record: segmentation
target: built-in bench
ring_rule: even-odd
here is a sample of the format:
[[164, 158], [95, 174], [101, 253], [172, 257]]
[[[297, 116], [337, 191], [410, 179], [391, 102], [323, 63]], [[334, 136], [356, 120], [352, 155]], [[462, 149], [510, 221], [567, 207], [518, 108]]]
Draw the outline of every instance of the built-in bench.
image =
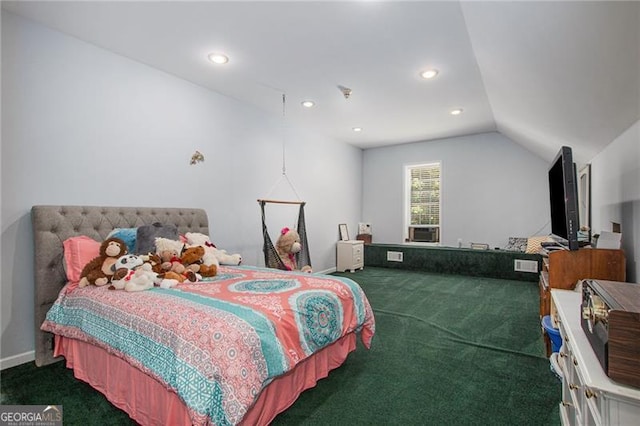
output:
[[[541, 271], [542, 257], [538, 254], [528, 254], [519, 252], [500, 250], [478, 250], [474, 249], [393, 244], [375, 244], [365, 244], [365, 266], [374, 266], [423, 271], [428, 272], [487, 277], [525, 281], [538, 281], [539, 277], [537, 271]], [[517, 260], [537, 262], [537, 269], [533, 272], [526, 272], [516, 271], [515, 268]], [[527, 262], [518, 262], [520, 266], [528, 267], [533, 265]], [[402, 261], [389, 260], [400, 256], [395, 253], [401, 253]]]

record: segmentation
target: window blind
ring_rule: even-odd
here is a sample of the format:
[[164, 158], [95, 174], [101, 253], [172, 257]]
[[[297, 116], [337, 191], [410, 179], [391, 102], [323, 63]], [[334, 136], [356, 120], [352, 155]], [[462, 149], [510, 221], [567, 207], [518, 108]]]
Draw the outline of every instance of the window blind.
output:
[[410, 167], [410, 225], [414, 226], [418, 225], [429, 226], [440, 226], [440, 194], [441, 172], [440, 162]]

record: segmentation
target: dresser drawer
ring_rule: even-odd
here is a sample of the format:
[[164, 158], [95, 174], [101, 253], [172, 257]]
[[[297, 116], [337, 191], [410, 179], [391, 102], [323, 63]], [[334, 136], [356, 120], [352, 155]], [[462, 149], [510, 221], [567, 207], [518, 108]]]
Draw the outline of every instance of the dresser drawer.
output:
[[359, 265], [363, 264], [364, 256], [364, 249], [363, 244], [354, 244], [352, 248], [352, 260], [354, 264], [359, 264]]

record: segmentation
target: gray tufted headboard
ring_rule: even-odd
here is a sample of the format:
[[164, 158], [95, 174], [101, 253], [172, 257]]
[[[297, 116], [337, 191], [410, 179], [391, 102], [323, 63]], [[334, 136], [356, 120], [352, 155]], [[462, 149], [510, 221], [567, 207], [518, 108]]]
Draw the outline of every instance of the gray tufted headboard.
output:
[[207, 213], [201, 209], [178, 208], [114, 207], [84, 206], [33, 206], [31, 211], [34, 239], [35, 324], [35, 362], [38, 367], [60, 360], [53, 357], [53, 334], [39, 330], [48, 312], [66, 281], [63, 259], [63, 241], [71, 236], [85, 235], [102, 242], [113, 228], [129, 228], [157, 222], [176, 225], [181, 234], [188, 232], [199, 232], [209, 235]]

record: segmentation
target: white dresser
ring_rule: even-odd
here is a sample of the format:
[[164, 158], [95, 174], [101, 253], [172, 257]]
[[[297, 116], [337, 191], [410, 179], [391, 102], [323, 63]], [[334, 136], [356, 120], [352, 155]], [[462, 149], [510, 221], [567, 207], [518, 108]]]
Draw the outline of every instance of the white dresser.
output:
[[563, 340], [563, 344], [558, 355], [558, 362], [563, 376], [562, 393], [562, 401], [560, 405], [560, 417], [563, 425], [640, 425], [640, 389], [616, 383], [605, 374], [581, 327], [581, 293], [573, 291], [552, 289], [551, 296], [553, 305], [552, 312], [557, 323]]
[[364, 266], [364, 242], [359, 240], [350, 240], [346, 241], [339, 241], [337, 244], [337, 271], [342, 272], [349, 270], [353, 272], [357, 269], [362, 269]]

